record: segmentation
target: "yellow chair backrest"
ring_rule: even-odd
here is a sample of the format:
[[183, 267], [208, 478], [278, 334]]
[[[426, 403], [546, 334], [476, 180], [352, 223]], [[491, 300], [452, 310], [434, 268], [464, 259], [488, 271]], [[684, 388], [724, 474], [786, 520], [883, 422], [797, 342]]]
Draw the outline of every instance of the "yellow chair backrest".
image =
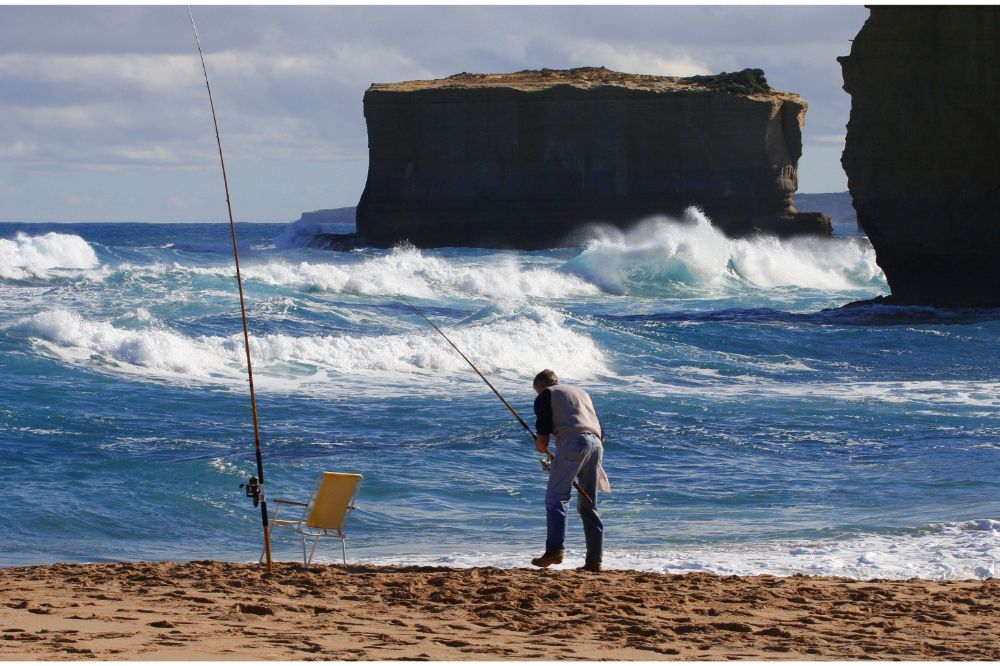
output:
[[358, 474], [323, 472], [319, 489], [316, 494], [310, 515], [306, 523], [310, 527], [321, 529], [342, 529], [352, 499], [355, 493], [355, 489], [362, 476]]

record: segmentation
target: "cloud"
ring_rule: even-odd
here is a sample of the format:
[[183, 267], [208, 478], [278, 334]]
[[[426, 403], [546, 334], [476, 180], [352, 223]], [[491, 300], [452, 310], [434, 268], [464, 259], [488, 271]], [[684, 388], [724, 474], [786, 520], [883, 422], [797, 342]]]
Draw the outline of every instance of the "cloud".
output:
[[177, 163], [179, 160], [177, 152], [163, 145], [150, 145], [152, 146], [119, 147], [114, 152], [129, 161], [163, 164]]
[[[197, 137], [210, 138], [211, 121], [198, 56], [154, 55], [104, 56], [35, 56], [0, 54], [0, 87], [7, 89], [6, 104], [0, 99], [0, 112], [6, 120], [0, 128], [0, 160], [89, 164], [193, 165], [205, 162], [206, 149], [198, 147]], [[357, 130], [340, 136], [339, 128], [361, 125], [360, 99], [370, 80], [392, 80], [402, 73], [414, 79], [430, 73], [394, 49], [344, 44], [322, 54], [216, 52], [207, 55], [224, 141], [236, 154], [248, 159], [280, 159], [286, 157], [311, 160], [364, 158], [367, 143]], [[343, 98], [358, 100], [351, 116], [330, 117], [326, 111], [344, 107]]]
[[44, 106], [10, 105], [3, 107], [4, 116], [9, 128], [16, 128], [22, 131], [29, 130], [43, 134], [47, 132], [64, 130], [76, 132], [108, 127], [109, 125], [120, 126], [137, 125], [137, 119], [125, 109], [113, 104], [99, 104], [78, 104], [63, 106]]
[[37, 152], [38, 148], [37, 144], [20, 141], [16, 141], [5, 145], [0, 144], [0, 159], [17, 159], [32, 155]]
[[[818, 147], [837, 145], [850, 109], [834, 56], [844, 54], [868, 12], [861, 7], [645, 6], [196, 6], [194, 10], [208, 65], [228, 164], [253, 183], [258, 209], [245, 209], [246, 218], [281, 219], [306, 199], [320, 207], [355, 203], [364, 185], [367, 138], [361, 97], [370, 83], [436, 78], [463, 71], [492, 72], [599, 65], [626, 72], [679, 76], [763, 66], [772, 86], [801, 93], [810, 103], [805, 142]], [[30, 220], [43, 205], [35, 189], [81, 190], [80, 209], [67, 210], [64, 218], [138, 219], [150, 192], [182, 189], [189, 201], [216, 201], [215, 182], [200, 177], [201, 172], [218, 168], [214, 132], [187, 12], [181, 6], [0, 6], [0, 177], [22, 194], [5, 198], [25, 204], [4, 214]], [[82, 194], [105, 185], [119, 195], [97, 199]], [[46, 216], [60, 217], [53, 200], [46, 200]], [[145, 195], [129, 201], [120, 183]], [[47, 174], [33, 186], [32, 174]], [[161, 205], [182, 211], [169, 201]]]
[[196, 204], [200, 204], [200, 202], [193, 201], [189, 198], [175, 195], [166, 197], [166, 203], [172, 210], [185, 213], [189, 212], [196, 209]]
[[64, 193], [58, 197], [68, 205], [76, 208], [90, 206], [96, 204], [106, 204], [112, 200], [112, 195], [106, 192], [88, 192], [84, 193]]
[[586, 41], [569, 45], [567, 49], [569, 57], [583, 65], [605, 66], [613, 70], [630, 73], [681, 77], [708, 74], [712, 73], [707, 64], [688, 54], [671, 54], [665, 55], [631, 46], [624, 46]]

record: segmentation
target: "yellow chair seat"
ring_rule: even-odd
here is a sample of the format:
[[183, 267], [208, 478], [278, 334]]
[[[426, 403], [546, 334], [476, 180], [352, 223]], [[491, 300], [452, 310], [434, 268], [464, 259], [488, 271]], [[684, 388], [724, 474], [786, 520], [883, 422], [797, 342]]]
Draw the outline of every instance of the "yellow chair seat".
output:
[[[330, 472], [322, 472], [316, 479], [309, 500], [305, 503], [279, 499], [275, 501], [276, 508], [274, 516], [268, 520], [268, 526], [294, 530], [301, 537], [303, 548], [304, 568], [308, 568], [320, 538], [325, 537], [341, 538], [343, 561], [346, 566], [346, 536], [344, 531], [349, 515], [355, 507], [357, 498], [363, 481], [363, 475], [357, 474]], [[303, 507], [302, 514], [297, 520], [279, 519], [278, 515], [283, 505], [299, 506]], [[306, 543], [309, 538], [313, 539], [312, 548], [307, 557], [306, 550]]]

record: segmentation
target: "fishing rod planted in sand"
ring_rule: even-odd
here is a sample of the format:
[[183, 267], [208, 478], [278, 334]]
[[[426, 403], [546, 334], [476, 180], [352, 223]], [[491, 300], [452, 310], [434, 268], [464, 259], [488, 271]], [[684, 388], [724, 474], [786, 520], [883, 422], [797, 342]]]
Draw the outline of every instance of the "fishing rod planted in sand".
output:
[[189, 16], [194, 34], [206, 85], [214, 126], [223, 178], [233, 249], [241, 312], [250, 395], [256, 454], [257, 476], [250, 478], [246, 484], [241, 484], [241, 488], [245, 487], [246, 495], [253, 499], [254, 506], [260, 506], [262, 519], [267, 572], [272, 572], [272, 560], [269, 535], [269, 523], [264, 484], [264, 472], [258, 414], [253, 376], [248, 325], [240, 267], [237, 240], [226, 170], [218, 122], [204, 56], [191, 8], [187, 6]]
[[[440, 328], [425, 314], [402, 295], [397, 296], [437, 331], [466, 362], [487, 385], [517, 420], [534, 443], [537, 438], [535, 432], [491, 383], [476, 366]], [[574, 479], [573, 485], [583, 497], [593, 505], [593, 499], [583, 489], [578, 481]], [[542, 459], [541, 464], [544, 471], [549, 472], [549, 461]], [[548, 457], [552, 457], [550, 452]]]

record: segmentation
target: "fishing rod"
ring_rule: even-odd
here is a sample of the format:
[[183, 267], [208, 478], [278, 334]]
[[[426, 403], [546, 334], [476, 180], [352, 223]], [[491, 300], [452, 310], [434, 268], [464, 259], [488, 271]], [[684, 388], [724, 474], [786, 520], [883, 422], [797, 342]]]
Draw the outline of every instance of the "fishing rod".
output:
[[206, 64], [192, 11], [188, 4], [187, 8], [195, 38], [205, 80], [214, 126], [223, 178], [233, 249], [241, 312], [250, 395], [255, 444], [257, 476], [250, 478], [246, 484], [241, 484], [241, 488], [245, 487], [246, 495], [252, 498], [255, 508], [259, 504], [261, 511], [267, 572], [272, 572], [272, 559], [270, 546], [269, 523], [264, 484], [264, 472], [259, 423], [252, 366], [248, 323], [239, 260], [237, 239], [222, 145], [212, 91], [210, 87]]
[[[402, 295], [397, 296], [437, 331], [466, 362], [486, 384], [501, 401], [517, 420], [533, 442], [538, 439], [534, 431], [475, 365], [441, 329], [425, 314]], [[593, 505], [593, 501], [590, 496], [582, 487], [575, 478], [573, 484], [577, 491]], [[543, 459], [542, 464], [543, 470], [549, 471], [548, 463]], [[546, 452], [551, 459], [552, 453]]]

